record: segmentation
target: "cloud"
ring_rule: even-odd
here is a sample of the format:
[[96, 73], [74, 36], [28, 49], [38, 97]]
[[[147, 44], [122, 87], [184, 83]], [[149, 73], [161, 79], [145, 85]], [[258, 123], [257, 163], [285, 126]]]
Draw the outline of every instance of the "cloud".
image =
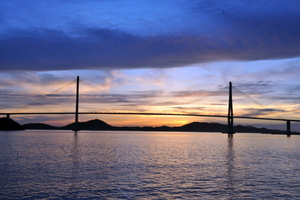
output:
[[[7, 6], [8, 11], [2, 10], [2, 20], [3, 28], [0, 43], [0, 70], [59, 70], [82, 69], [122, 69], [145, 68], [164, 68], [190, 65], [198, 63], [227, 60], [258, 60], [287, 58], [300, 56], [300, 25], [296, 22], [300, 21], [299, 3], [293, 1], [289, 4], [276, 2], [272, 7], [267, 3], [253, 3], [230, 1], [223, 3], [216, 1], [183, 1], [179, 3], [167, 1], [156, 6], [149, 1], [135, 5], [136, 1], [128, 2], [114, 1], [97, 3], [93, 1], [88, 1], [80, 5], [76, 3], [56, 2], [57, 9], [55, 13], [55, 6], [50, 6], [48, 11], [44, 10], [47, 3], [38, 3], [43, 11], [31, 11], [35, 6], [26, 5], [26, 12], [17, 13], [20, 8], [17, 4], [17, 0]], [[108, 11], [96, 12], [97, 8], [108, 8]], [[118, 5], [124, 5], [124, 10], [114, 9]], [[67, 7], [65, 15], [61, 8]], [[165, 13], [155, 17], [154, 13]], [[55, 26], [61, 18], [61, 25]], [[23, 27], [20, 22], [24, 19]], [[145, 16], [141, 15], [144, 10]]]
[[[253, 95], [261, 95], [274, 94], [274, 90], [278, 85], [279, 84], [275, 81], [245, 81], [246, 77], [244, 80], [234, 82], [233, 85], [233, 96], [236, 98], [244, 97], [249, 98]], [[203, 89], [201, 90], [192, 90], [176, 91], [172, 92], [172, 94], [175, 98], [182, 97], [201, 97], [205, 98], [214, 97], [228, 97], [229, 93], [229, 87], [230, 86], [222, 84], [224, 85], [218, 85], [215, 90], [211, 90], [211, 88], [208, 88], [208, 90]]]
[[219, 96], [227, 96], [228, 94], [228, 89], [226, 90], [222, 90], [224, 89], [217, 91], [198, 90], [181, 91], [172, 92], [172, 96], [176, 97], [174, 98], [183, 97], [205, 97], [212, 96], [210, 97]]
[[200, 111], [204, 111], [208, 108], [204, 106], [199, 107], [185, 106], [175, 106], [173, 107], [169, 107], [176, 112], [176, 111], [180, 113], [185, 113], [187, 114], [192, 113], [196, 113]]
[[277, 81], [255, 81], [257, 82], [251, 81], [246, 81], [242, 82], [238, 82], [234, 84], [233, 89], [233, 93], [238, 96], [246, 96], [262, 94], [266, 95], [266, 94], [274, 92], [274, 88], [278, 85], [276, 82]]

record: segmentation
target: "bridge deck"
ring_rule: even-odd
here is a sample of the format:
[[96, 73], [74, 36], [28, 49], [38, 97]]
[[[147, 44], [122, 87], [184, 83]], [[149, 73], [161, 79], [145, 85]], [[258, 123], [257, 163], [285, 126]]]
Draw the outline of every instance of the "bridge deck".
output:
[[[226, 115], [210, 115], [196, 114], [192, 114], [172, 113], [144, 113], [124, 112], [80, 112], [77, 114], [82, 114], [86, 115], [90, 114], [109, 115], [147, 115], [174, 116], [187, 116], [206, 117], [213, 117], [224, 118], [228, 118], [228, 116]], [[33, 112], [29, 113], [0, 113], [0, 115], [59, 115], [64, 114], [68, 115], [70, 114], [74, 115], [77, 113], [73, 112], [46, 112], [36, 113]], [[233, 118], [246, 119], [251, 119], [268, 120], [283, 121], [300, 122], [300, 120], [290, 119], [269, 118], [251, 117], [233, 116], [235, 117]]]

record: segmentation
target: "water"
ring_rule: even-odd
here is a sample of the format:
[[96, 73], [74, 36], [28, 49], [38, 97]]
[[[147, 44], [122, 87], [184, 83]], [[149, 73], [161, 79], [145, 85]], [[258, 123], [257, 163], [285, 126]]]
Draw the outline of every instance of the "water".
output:
[[162, 132], [80, 131], [77, 135], [69, 131], [21, 131], [17, 132], [0, 132], [0, 199], [239, 199], [300, 199], [300, 136], [287, 137], [282, 135], [243, 134], [235, 134], [233, 138], [228, 138], [226, 134], [216, 133]]

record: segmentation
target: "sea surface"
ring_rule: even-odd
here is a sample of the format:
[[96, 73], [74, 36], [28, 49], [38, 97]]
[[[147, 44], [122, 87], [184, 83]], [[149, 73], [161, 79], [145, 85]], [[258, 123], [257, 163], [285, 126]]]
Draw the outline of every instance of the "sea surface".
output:
[[160, 199], [300, 199], [300, 136], [295, 136], [256, 134], [236, 134], [230, 139], [226, 134], [216, 133], [175, 132], [80, 131], [76, 134], [70, 131], [26, 131], [0, 131], [0, 199]]

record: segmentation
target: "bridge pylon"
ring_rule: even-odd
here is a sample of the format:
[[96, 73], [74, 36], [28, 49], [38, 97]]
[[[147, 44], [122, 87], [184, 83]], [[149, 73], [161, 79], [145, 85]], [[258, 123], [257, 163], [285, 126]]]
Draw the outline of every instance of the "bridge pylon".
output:
[[77, 76], [76, 92], [76, 99], [75, 114], [75, 128], [72, 130], [76, 132], [80, 130], [79, 127], [78, 119], [79, 107], [79, 76]]
[[228, 117], [227, 115], [228, 121], [228, 136], [231, 137], [232, 137], [235, 132], [234, 133], [233, 126], [234, 119], [233, 114], [233, 109], [232, 94], [232, 84], [233, 83], [229, 82], [229, 95], [228, 110]]
[[291, 120], [286, 120], [287, 130], [286, 132], [288, 133], [286, 133], [288, 137], [289, 136], [291, 135]]

